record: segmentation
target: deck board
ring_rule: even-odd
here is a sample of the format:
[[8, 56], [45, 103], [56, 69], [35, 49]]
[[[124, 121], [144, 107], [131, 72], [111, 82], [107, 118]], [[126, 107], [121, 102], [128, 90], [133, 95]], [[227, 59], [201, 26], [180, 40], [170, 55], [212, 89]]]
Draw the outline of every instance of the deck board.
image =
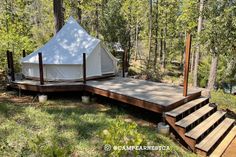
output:
[[[147, 101], [149, 102], [158, 104], [163, 106], [167, 106], [185, 98], [182, 93], [183, 93], [183, 87], [171, 85], [163, 83], [154, 82], [142, 80], [133, 79], [129, 78], [114, 78], [116, 79], [112, 79], [103, 81], [89, 81], [88, 80], [87, 85], [101, 89], [106, 90], [120, 94], [125, 95], [127, 95], [138, 99]], [[201, 91], [198, 89], [189, 89], [189, 94], [191, 94]]]
[[164, 83], [153, 82], [144, 80], [139, 80], [130, 78], [114, 77], [109, 78], [96, 80], [88, 80], [85, 85], [81, 82], [47, 82], [46, 81], [44, 85], [40, 85], [39, 81], [27, 80], [20, 80], [12, 82], [11, 85], [14, 88], [25, 90], [34, 91], [43, 93], [52, 92], [82, 91], [86, 91], [91, 92], [127, 103], [141, 107], [156, 112], [165, 112], [170, 110], [182, 104], [186, 101], [200, 96], [201, 89], [195, 88], [193, 89], [189, 88], [189, 92], [187, 97], [183, 97], [183, 87], [179, 86], [176, 86]]

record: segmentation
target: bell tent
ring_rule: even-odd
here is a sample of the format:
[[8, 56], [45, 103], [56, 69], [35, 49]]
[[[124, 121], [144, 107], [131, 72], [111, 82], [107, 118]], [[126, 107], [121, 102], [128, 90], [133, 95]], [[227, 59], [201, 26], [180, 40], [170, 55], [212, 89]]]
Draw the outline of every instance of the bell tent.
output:
[[22, 66], [22, 71], [23, 75], [27, 78], [34, 79], [39, 79], [39, 66], [38, 53], [41, 52], [42, 56], [44, 76], [44, 81], [62, 81], [81, 80], [83, 77], [83, 53], [86, 53], [86, 72], [88, 78], [93, 78], [112, 75], [116, 74], [117, 68], [117, 60], [112, 54], [107, 51], [105, 47], [100, 40], [89, 35], [71, 16], [66, 23], [62, 28], [53, 38], [40, 48], [29, 55], [25, 57], [21, 60]]

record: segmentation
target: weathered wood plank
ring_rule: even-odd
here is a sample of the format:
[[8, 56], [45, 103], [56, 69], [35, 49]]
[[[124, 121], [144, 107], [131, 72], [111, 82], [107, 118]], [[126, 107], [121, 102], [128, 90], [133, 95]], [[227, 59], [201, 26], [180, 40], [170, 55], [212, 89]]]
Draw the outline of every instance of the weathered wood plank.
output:
[[196, 140], [203, 134], [208, 130], [222, 118], [225, 116], [226, 112], [220, 111], [218, 111], [216, 112], [201, 123], [193, 129], [187, 133], [185, 135], [191, 138]]
[[230, 132], [228, 134], [216, 148], [212, 153], [210, 156], [211, 157], [217, 157], [222, 156], [222, 155], [225, 151], [227, 148], [235, 138], [236, 136], [236, 126], [234, 126]]
[[223, 137], [224, 135], [227, 131], [233, 125], [234, 121], [235, 120], [227, 118], [219, 124], [211, 133], [198, 144], [197, 143], [196, 148], [202, 150], [206, 152], [210, 152], [208, 151], [215, 145], [217, 141], [221, 139], [222, 135]]
[[142, 80], [138, 80], [129, 78], [119, 78], [115, 77], [113, 78], [109, 78], [93, 81], [95, 80], [87, 80], [86, 84], [83, 84], [83, 82], [45, 82], [44, 85], [40, 85], [39, 81], [27, 80], [19, 81], [15, 81], [13, 85], [17, 88], [39, 92], [55, 92], [77, 91], [86, 90], [89, 92], [101, 95], [110, 98], [136, 106], [138, 106], [154, 112], [160, 113], [165, 112], [178, 106], [183, 104], [187, 101], [190, 101], [200, 96], [201, 92], [199, 89], [194, 89], [190, 90], [189, 96], [185, 97], [182, 96], [182, 92], [183, 87], [170, 85], [168, 84], [154, 82]]
[[173, 117], [177, 117], [178, 115], [182, 114], [187, 111], [193, 108], [199, 104], [202, 103], [208, 99], [209, 98], [203, 97], [196, 99], [186, 103], [186, 104], [183, 105], [171, 111], [166, 113], [168, 115]]
[[209, 105], [206, 105], [204, 106], [198, 110], [197, 110], [191, 114], [177, 122], [175, 124], [181, 127], [186, 128], [198, 120], [203, 116], [209, 113], [214, 110], [214, 107], [210, 107]]

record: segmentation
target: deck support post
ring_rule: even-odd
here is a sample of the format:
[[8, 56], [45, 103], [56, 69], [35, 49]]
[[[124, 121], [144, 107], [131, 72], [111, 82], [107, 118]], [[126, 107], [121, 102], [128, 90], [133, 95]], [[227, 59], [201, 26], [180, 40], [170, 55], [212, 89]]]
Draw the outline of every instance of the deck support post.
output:
[[43, 66], [42, 53], [40, 52], [38, 53], [39, 67], [40, 81], [40, 85], [44, 85], [44, 81], [43, 70]]
[[86, 53], [83, 53], [83, 83], [86, 84]]
[[9, 52], [9, 63], [10, 69], [11, 81], [15, 81], [14, 67], [14, 61], [13, 56], [13, 52]]
[[23, 59], [26, 55], [26, 51], [24, 50], [23, 49], [22, 53]]
[[186, 43], [185, 58], [184, 73], [184, 83], [183, 96], [185, 96], [186, 98], [188, 89], [188, 84], [189, 68], [190, 55], [191, 47], [191, 34], [189, 33], [187, 34]]

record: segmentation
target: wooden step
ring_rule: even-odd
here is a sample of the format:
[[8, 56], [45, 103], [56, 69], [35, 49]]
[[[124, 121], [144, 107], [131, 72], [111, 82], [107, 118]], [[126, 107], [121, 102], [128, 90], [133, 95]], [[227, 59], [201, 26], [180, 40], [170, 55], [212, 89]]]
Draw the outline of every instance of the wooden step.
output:
[[183, 105], [171, 111], [166, 113], [166, 115], [177, 118], [179, 117], [182, 118], [185, 116], [186, 116], [193, 112], [197, 109], [201, 107], [209, 102], [209, 98], [203, 97], [199, 97], [201, 98], [198, 98], [187, 103], [186, 103]]
[[206, 119], [201, 123], [191, 130], [189, 132], [185, 133], [186, 136], [193, 139], [197, 141], [197, 142], [202, 139], [206, 136], [207, 132], [211, 131], [213, 128], [223, 120], [226, 114], [226, 112], [222, 111], [216, 111], [216, 112]]
[[198, 154], [205, 156], [209, 155], [214, 148], [215, 144], [216, 146], [220, 140], [226, 135], [229, 130], [233, 127], [234, 121], [233, 119], [225, 118], [211, 133], [198, 144], [196, 144], [196, 150]]
[[235, 147], [236, 149], [236, 136], [227, 148], [222, 155], [222, 157], [235, 157], [236, 151]]
[[[212, 153], [210, 156], [211, 157], [218, 157], [222, 156], [222, 155], [234, 139], [235, 139], [236, 135], [236, 126], [234, 126], [227, 135], [222, 141], [216, 148]], [[236, 154], [235, 155], [236, 157]]]
[[216, 107], [212, 107], [208, 105], [206, 105], [192, 113], [186, 117], [175, 123], [178, 126], [186, 129], [186, 133], [188, 131], [195, 126], [205, 119], [209, 116], [216, 111], [217, 108]]

